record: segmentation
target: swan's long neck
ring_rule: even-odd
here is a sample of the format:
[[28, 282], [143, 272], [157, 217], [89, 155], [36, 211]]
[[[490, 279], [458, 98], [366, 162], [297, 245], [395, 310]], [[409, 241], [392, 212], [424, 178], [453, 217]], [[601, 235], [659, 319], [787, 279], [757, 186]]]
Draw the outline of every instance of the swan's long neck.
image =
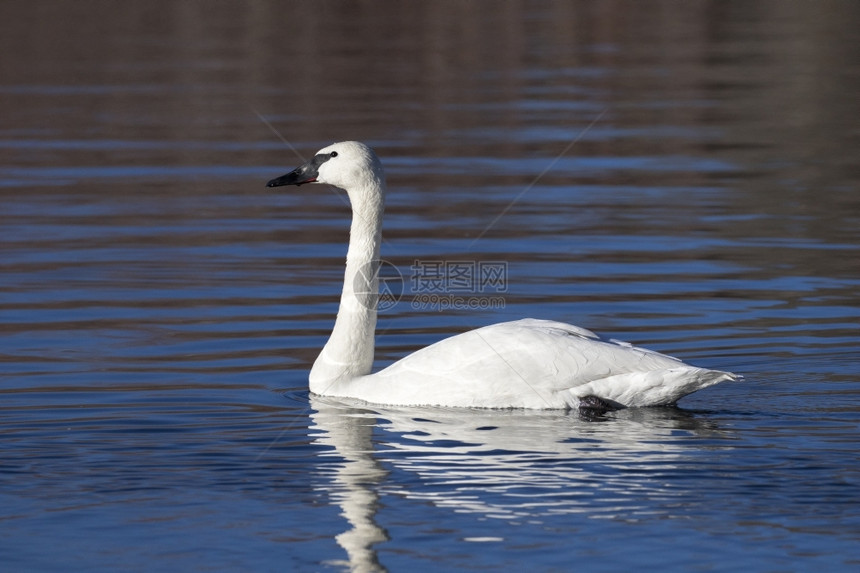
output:
[[331, 336], [315, 362], [309, 376], [310, 390], [317, 394], [337, 395], [341, 384], [359, 376], [370, 374], [374, 356], [374, 338], [377, 315], [379, 257], [381, 238], [381, 228], [384, 205], [384, 182], [381, 177], [371, 179], [356, 187], [348, 190], [352, 205], [352, 218], [343, 289], [336, 321]]

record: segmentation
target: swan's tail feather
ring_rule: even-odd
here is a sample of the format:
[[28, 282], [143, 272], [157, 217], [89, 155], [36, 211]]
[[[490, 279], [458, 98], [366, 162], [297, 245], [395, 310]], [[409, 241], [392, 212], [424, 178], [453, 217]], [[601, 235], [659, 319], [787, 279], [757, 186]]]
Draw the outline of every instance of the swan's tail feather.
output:
[[685, 366], [652, 371], [645, 373], [640, 372], [615, 375], [572, 388], [569, 392], [580, 401], [588, 396], [596, 396], [605, 401], [627, 407], [640, 407], [673, 405], [684, 396], [724, 381], [740, 381], [742, 377], [732, 373]]

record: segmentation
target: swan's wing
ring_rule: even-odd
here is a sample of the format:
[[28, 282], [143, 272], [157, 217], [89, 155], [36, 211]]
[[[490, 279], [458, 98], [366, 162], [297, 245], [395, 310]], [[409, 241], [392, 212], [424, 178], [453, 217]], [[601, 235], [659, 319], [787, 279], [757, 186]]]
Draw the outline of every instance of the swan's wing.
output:
[[[623, 405], [652, 405], [651, 395], [655, 395], [655, 403], [667, 404], [698, 388], [703, 381], [696, 379], [701, 369], [691, 367], [674, 358], [624, 343], [602, 339], [591, 331], [560, 322], [526, 319], [497, 324], [467, 332], [438, 342], [408, 356], [377, 373], [355, 381], [361, 399], [377, 403], [504, 408], [564, 408], [577, 406], [581, 397], [592, 395]], [[685, 389], [687, 381], [695, 387], [676, 396], [676, 391], [666, 389], [664, 385]]]

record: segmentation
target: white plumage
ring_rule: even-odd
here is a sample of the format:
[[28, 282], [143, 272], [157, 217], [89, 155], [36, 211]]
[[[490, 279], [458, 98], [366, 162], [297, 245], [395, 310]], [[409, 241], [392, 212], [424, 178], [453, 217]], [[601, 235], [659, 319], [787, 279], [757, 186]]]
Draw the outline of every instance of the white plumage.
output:
[[341, 303], [331, 337], [316, 360], [310, 374], [310, 389], [314, 394], [357, 399], [376, 404], [498, 408], [560, 409], [580, 406], [583, 399], [595, 397], [612, 406], [641, 407], [673, 404], [688, 393], [725, 381], [740, 379], [732, 373], [696, 368], [671, 357], [622, 342], [606, 340], [585, 329], [554, 321], [527, 319], [488, 326], [450, 337], [413, 353], [372, 375], [378, 282], [377, 276], [385, 186], [383, 169], [373, 150], [359, 142], [340, 142], [320, 150], [310, 162], [267, 184], [271, 187], [309, 183], [328, 183], [348, 191], [353, 213]]

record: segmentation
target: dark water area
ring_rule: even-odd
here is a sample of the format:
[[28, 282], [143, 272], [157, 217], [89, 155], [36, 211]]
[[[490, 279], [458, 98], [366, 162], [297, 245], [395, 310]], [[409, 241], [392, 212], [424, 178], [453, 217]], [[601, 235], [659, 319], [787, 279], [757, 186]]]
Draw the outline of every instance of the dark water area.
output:
[[[848, 571], [860, 565], [860, 256], [860, 5], [854, 2], [155, 2], [2, 3], [0, 14], [0, 560], [8, 571], [225, 570], [274, 571], [530, 570]], [[592, 419], [572, 413], [369, 407], [308, 396], [306, 373], [332, 327], [343, 276], [349, 214], [344, 194], [319, 185], [273, 191], [264, 186], [334, 140], [369, 142], [382, 158], [389, 184], [382, 255], [402, 289], [378, 319], [377, 367], [466, 328], [529, 316], [570, 322], [705, 366], [742, 373], [746, 381], [709, 388], [669, 408], [625, 410]], [[442, 263], [473, 270], [491, 262], [504, 270], [493, 292], [451, 288], [422, 298], [417, 273]]]

